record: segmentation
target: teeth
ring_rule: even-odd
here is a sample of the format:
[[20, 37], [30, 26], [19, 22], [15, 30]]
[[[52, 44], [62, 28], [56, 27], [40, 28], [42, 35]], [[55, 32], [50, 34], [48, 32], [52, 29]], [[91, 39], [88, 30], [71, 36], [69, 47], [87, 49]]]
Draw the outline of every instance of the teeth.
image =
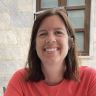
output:
[[57, 48], [46, 48], [45, 50], [48, 52], [52, 52], [57, 50]]

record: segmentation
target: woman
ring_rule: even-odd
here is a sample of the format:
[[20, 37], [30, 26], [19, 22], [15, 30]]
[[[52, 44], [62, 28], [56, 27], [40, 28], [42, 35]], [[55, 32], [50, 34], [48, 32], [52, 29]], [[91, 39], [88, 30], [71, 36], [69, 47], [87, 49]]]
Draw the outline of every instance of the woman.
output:
[[76, 48], [74, 32], [73, 28], [72, 28], [67, 15], [66, 11], [63, 9], [52, 9], [44, 12], [37, 16], [36, 20], [34, 22], [31, 39], [31, 43], [29, 52], [28, 57], [28, 68], [22, 69], [16, 72], [13, 76], [9, 83], [6, 91], [4, 95], [5, 96], [96, 96], [96, 71], [93, 69], [86, 67], [78, 67], [78, 60], [76, 52]]

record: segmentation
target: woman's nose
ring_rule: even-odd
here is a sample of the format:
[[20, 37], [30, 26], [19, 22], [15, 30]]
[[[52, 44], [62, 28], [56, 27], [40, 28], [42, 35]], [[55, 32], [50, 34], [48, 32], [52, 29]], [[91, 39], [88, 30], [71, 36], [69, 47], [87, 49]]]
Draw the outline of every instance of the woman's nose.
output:
[[48, 43], [55, 43], [56, 42], [56, 38], [53, 34], [49, 34], [48, 37], [47, 37], [45, 42]]

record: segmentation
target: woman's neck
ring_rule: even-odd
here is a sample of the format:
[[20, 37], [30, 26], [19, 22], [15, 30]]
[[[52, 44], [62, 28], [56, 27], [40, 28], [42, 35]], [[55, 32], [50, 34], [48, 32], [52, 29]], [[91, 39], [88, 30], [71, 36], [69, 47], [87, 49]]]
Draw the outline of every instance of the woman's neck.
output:
[[42, 63], [42, 69], [45, 76], [45, 82], [49, 85], [55, 85], [59, 83], [63, 80], [64, 76], [63, 78], [64, 74], [64, 64], [57, 66], [56, 64], [51, 66], [48, 65], [48, 67], [46, 63], [45, 67]]

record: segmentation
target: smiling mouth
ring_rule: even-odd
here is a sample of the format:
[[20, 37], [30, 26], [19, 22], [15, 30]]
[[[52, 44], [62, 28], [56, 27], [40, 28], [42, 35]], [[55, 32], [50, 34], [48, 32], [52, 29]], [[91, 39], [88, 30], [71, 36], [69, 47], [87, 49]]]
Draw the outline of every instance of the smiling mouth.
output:
[[44, 48], [44, 51], [48, 53], [52, 53], [57, 51], [59, 49], [57, 48]]

